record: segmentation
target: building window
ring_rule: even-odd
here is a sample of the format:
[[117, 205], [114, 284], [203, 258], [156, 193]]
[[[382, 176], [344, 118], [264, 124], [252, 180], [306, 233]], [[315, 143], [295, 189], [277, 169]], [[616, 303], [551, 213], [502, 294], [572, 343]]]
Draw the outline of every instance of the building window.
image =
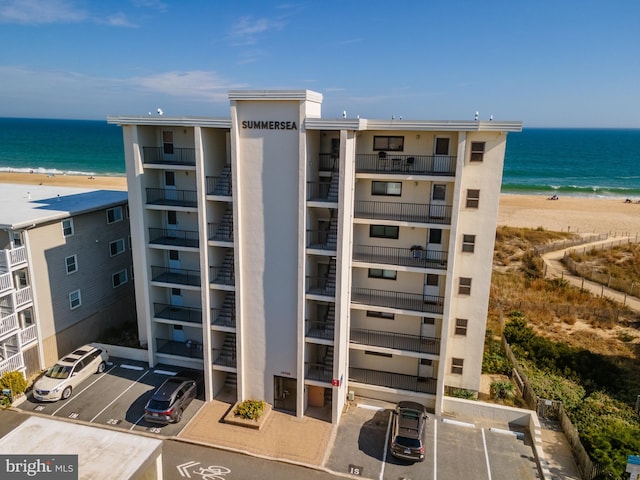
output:
[[442, 230], [440, 229], [429, 229], [429, 238], [428, 242], [431, 244], [441, 244], [442, 242]]
[[167, 223], [168, 225], [172, 225], [174, 226], [178, 224], [177, 217], [177, 212], [175, 211], [171, 210], [167, 211]]
[[426, 282], [425, 282], [427, 286], [432, 286], [437, 287], [439, 284], [439, 276], [436, 274], [427, 274], [426, 277]]
[[173, 132], [171, 131], [163, 131], [162, 133], [163, 145], [163, 153], [166, 154], [170, 155], [174, 153], [173, 136]]
[[62, 226], [63, 236], [66, 237], [72, 236], [74, 234], [73, 219], [69, 218], [62, 221]]
[[433, 185], [432, 196], [432, 200], [437, 201], [445, 201], [446, 197], [446, 185], [442, 184], [435, 184]]
[[459, 374], [459, 375], [463, 374], [463, 366], [464, 360], [459, 358], [452, 358], [452, 362], [451, 373], [454, 374]]
[[376, 181], [372, 181], [371, 195], [397, 196], [401, 196], [402, 184], [401, 182], [390, 182]]
[[485, 149], [485, 142], [471, 142], [471, 154], [470, 161], [475, 162], [482, 162], [484, 157]]
[[128, 237], [128, 244], [129, 250], [132, 250], [132, 239], [130, 234]]
[[125, 249], [125, 243], [123, 238], [116, 240], [117, 241], [110, 242], [109, 247], [111, 257], [124, 253]]
[[70, 309], [72, 310], [77, 308], [81, 306], [82, 303], [81, 298], [81, 290], [77, 290], [72, 292], [69, 294], [69, 299]]
[[468, 189], [467, 191], [466, 206], [468, 208], [477, 208], [479, 207], [479, 203], [480, 191], [479, 189]]
[[455, 330], [455, 334], [458, 335], [466, 336], [467, 334], [468, 319], [463, 319], [457, 318], [456, 321]]
[[122, 221], [123, 217], [122, 216], [122, 208], [123, 207], [120, 206], [108, 209], [107, 209], [106, 213], [107, 217], [107, 223], [110, 224]]
[[128, 282], [127, 274], [127, 271], [128, 270], [124, 269], [112, 275], [112, 280], [113, 288], [116, 288]]
[[15, 280], [18, 287], [19, 288], [26, 288], [28, 285], [28, 279], [26, 270], [21, 270], [15, 273]]
[[385, 312], [371, 311], [367, 311], [366, 314], [367, 317], [381, 318], [386, 319], [394, 320], [396, 314]]
[[431, 359], [427, 359], [423, 358], [421, 359], [420, 360], [420, 365], [427, 366], [432, 366], [432, 362], [433, 363]]
[[175, 177], [175, 172], [171, 171], [165, 171], [165, 176], [164, 174], [165, 180], [165, 186], [169, 186], [174, 187], [176, 186]]
[[370, 355], [384, 357], [388, 358], [392, 358], [394, 356], [391, 354], [373, 351], [364, 351], [365, 355]]
[[125, 214], [127, 219], [131, 218], [130, 217], [130, 213], [129, 206], [128, 204], [126, 205], [125, 206]]
[[460, 277], [459, 282], [459, 289], [458, 293], [461, 294], [466, 295], [470, 295], [471, 291], [471, 285], [472, 279], [467, 277]]
[[404, 136], [374, 136], [373, 151], [403, 151], [404, 147]]
[[462, 251], [464, 252], [468, 252], [472, 253], [474, 252], [475, 244], [475, 235], [465, 234], [463, 234], [463, 238]]
[[425, 325], [435, 325], [435, 318], [429, 317], [423, 317], [422, 322]]
[[369, 278], [374, 278], [387, 279], [396, 280], [397, 276], [397, 272], [395, 270], [375, 269], [370, 268], [368, 271]]
[[67, 274], [75, 273], [78, 269], [77, 264], [77, 255], [71, 255], [73, 256], [66, 257], [65, 260], [66, 270]]
[[376, 238], [399, 239], [399, 226], [375, 225], [370, 225], [370, 231], [369, 236], [372, 238]]

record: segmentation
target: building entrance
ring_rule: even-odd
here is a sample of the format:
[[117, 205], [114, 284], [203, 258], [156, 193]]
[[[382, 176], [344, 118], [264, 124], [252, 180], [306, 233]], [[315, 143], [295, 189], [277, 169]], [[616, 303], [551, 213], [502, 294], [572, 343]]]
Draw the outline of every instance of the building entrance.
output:
[[275, 409], [282, 410], [296, 414], [297, 381], [295, 378], [291, 378], [278, 376], [274, 376], [274, 400], [273, 405]]

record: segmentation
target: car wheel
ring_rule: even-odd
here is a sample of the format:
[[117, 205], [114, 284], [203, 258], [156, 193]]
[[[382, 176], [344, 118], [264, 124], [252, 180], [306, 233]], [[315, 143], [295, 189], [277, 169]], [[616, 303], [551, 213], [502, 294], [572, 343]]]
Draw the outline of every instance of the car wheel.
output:
[[101, 362], [98, 367], [97, 372], [97, 373], [101, 374], [102, 373], [106, 370], [106, 366], [105, 362]]
[[67, 399], [71, 396], [72, 391], [72, 387], [70, 385], [63, 390], [61, 398], [66, 400]]
[[178, 409], [176, 412], [174, 419], [174, 423], [179, 423], [182, 417], [183, 410], [182, 409]]

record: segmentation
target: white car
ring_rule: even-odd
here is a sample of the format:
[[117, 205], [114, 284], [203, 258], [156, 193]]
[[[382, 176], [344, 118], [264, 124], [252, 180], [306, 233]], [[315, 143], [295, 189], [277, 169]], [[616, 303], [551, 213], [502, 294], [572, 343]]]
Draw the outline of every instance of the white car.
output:
[[42, 377], [36, 381], [33, 390], [33, 397], [39, 401], [55, 401], [69, 398], [74, 388], [83, 381], [95, 373], [101, 373], [105, 371], [108, 358], [108, 352], [103, 346], [96, 344], [89, 344], [75, 350], [61, 359], [54, 365], [48, 369]]

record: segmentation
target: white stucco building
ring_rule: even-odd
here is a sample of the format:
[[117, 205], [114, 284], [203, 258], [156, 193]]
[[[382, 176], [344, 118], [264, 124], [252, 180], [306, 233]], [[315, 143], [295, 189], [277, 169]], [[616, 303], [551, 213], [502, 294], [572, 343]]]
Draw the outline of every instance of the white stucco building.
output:
[[443, 395], [453, 387], [477, 391], [479, 386], [498, 204], [507, 133], [521, 131], [521, 122], [336, 119], [321, 117], [321, 94], [305, 91], [229, 91], [230, 119], [156, 116], [109, 116], [108, 121], [123, 127], [130, 210], [138, 319], [141, 341], [149, 345], [149, 364], [166, 363], [204, 369], [208, 400], [227, 388], [235, 392], [238, 399], [262, 399], [302, 417], [308, 406], [329, 405], [335, 423], [350, 393], [388, 400], [415, 399], [440, 413]]

